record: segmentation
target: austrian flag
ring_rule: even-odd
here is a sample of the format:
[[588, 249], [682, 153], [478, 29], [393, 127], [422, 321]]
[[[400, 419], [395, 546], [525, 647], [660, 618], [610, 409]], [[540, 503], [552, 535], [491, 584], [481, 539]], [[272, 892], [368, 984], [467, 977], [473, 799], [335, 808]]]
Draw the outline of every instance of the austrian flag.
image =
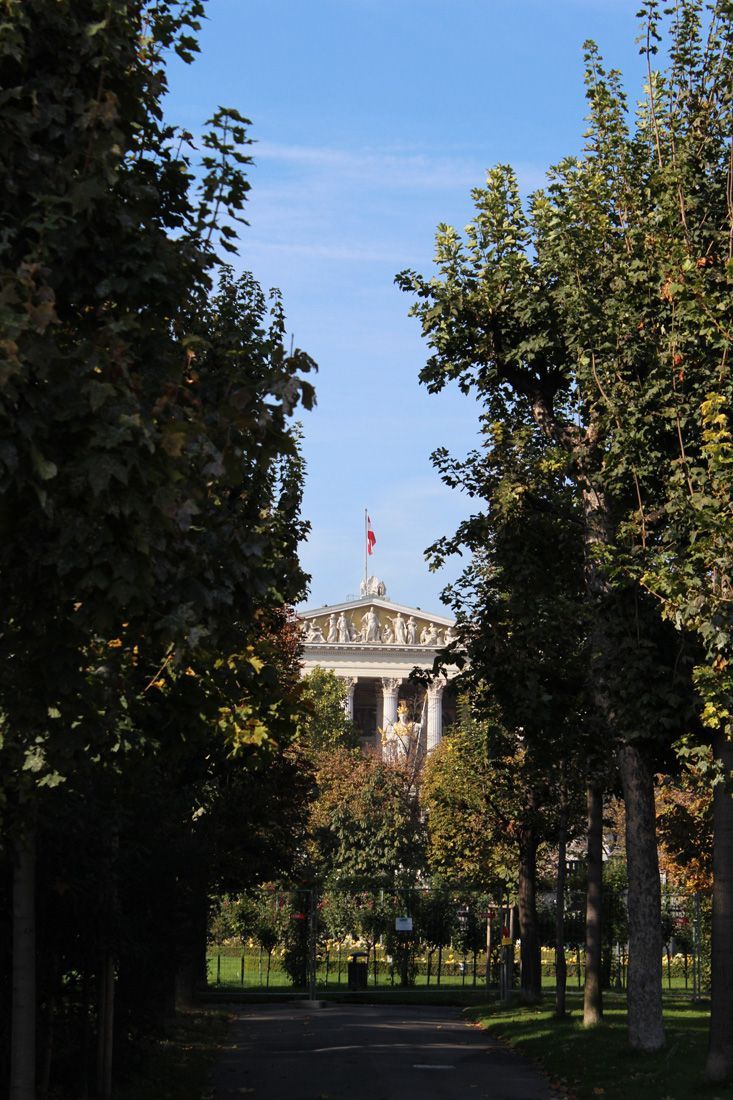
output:
[[376, 537], [372, 528], [370, 516], [367, 515], [366, 533], [367, 547], [367, 554], [372, 555], [374, 546], [376, 543]]

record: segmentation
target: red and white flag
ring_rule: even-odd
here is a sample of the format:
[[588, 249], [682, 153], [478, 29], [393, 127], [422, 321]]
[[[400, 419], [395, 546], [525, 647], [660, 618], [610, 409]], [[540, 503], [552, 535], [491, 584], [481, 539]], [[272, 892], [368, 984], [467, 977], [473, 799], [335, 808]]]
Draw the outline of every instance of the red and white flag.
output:
[[368, 514], [367, 515], [366, 533], [367, 549], [368, 556], [373, 554], [373, 549], [376, 543], [376, 537], [372, 528], [371, 520]]

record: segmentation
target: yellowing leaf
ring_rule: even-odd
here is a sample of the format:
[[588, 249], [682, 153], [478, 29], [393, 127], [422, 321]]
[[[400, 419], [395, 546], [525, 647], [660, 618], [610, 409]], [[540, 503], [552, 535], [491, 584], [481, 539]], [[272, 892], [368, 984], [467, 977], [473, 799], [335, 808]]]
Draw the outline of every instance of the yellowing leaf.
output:
[[161, 444], [166, 453], [175, 458], [180, 457], [186, 440], [186, 436], [183, 432], [172, 430], [168, 430], [162, 435]]

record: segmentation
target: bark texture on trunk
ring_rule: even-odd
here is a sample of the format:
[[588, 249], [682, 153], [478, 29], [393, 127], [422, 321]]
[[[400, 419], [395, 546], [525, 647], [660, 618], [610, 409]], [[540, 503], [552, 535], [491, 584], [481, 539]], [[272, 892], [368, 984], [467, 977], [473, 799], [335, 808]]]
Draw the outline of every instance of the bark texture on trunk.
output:
[[566, 1002], [567, 968], [564, 943], [565, 939], [565, 896], [566, 870], [566, 850], [567, 846], [566, 831], [563, 826], [559, 832], [556, 886], [555, 944], [555, 968], [556, 980], [555, 1013], [556, 1018], [560, 1019], [566, 1016]]
[[115, 967], [113, 955], [108, 950], [100, 960], [98, 1007], [97, 1064], [96, 1077], [96, 1093], [100, 1100], [110, 1100], [112, 1093], [112, 1077], [114, 1033]]
[[534, 830], [524, 830], [519, 843], [519, 867], [518, 900], [520, 933], [521, 981], [520, 991], [522, 1000], [528, 1003], [538, 1003], [541, 999], [541, 956], [537, 920], [536, 897], [536, 857], [538, 841]]
[[41, 955], [38, 972], [42, 977], [39, 982], [38, 999], [41, 1010], [37, 1028], [37, 1093], [40, 1100], [45, 1100], [49, 1093], [55, 1040], [54, 1027], [56, 1008], [54, 991], [57, 986], [58, 958]]
[[204, 902], [193, 909], [188, 927], [188, 933], [182, 945], [182, 955], [175, 974], [175, 1008], [189, 1008], [195, 1004], [197, 991], [206, 987], [207, 975], [206, 948], [207, 944], [207, 918], [206, 893], [202, 892]]
[[488, 989], [491, 983], [491, 963], [492, 941], [492, 927], [491, 923], [492, 919], [491, 914], [492, 912], [490, 904], [489, 906], [486, 919], [486, 955], [485, 978], [486, 988]]
[[635, 746], [628, 744], [619, 749], [618, 757], [626, 810], [626, 841], [628, 872], [628, 916], [629, 938], [628, 987], [627, 997], [629, 1042], [632, 1049], [647, 1052], [659, 1050], [665, 1042], [662, 1009], [662, 959], [661, 894], [657, 847], [653, 776], [643, 756]]
[[585, 932], [586, 952], [583, 1016], [583, 1025], [588, 1028], [599, 1024], [603, 1017], [601, 970], [602, 928], [602, 862], [603, 828], [603, 796], [601, 788], [596, 784], [590, 782], [587, 792], [587, 879]]
[[36, 1100], [36, 940], [35, 907], [36, 846], [34, 827], [29, 824], [16, 842], [13, 871], [12, 945], [11, 1058], [9, 1100]]
[[[715, 1084], [733, 1080], [733, 793], [729, 785], [719, 784], [715, 787], [713, 807], [714, 830], [713, 871], [712, 958], [711, 1015], [709, 1045], [705, 1071], [707, 1079]], [[722, 764], [728, 778], [733, 771], [733, 743], [720, 732], [713, 740], [714, 755]]]

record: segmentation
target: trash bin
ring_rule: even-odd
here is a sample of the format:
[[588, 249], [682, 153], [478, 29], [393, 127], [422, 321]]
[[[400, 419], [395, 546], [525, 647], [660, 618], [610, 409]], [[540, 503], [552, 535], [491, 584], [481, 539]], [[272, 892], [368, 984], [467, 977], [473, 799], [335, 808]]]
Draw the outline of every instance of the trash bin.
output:
[[367, 989], [367, 956], [366, 952], [355, 952], [350, 954], [347, 969], [349, 991], [358, 991]]

